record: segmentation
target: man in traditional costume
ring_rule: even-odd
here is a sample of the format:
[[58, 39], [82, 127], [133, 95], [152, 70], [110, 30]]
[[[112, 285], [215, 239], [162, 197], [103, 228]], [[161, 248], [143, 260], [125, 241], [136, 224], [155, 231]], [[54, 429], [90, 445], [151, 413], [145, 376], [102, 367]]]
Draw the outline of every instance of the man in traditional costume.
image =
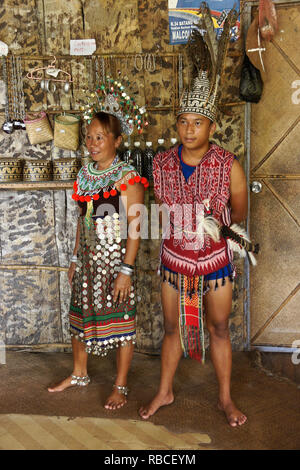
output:
[[[162, 278], [162, 298], [165, 332], [161, 355], [161, 376], [159, 389], [152, 402], [140, 409], [141, 418], [147, 419], [163, 406], [174, 402], [173, 379], [182, 354], [202, 362], [205, 354], [203, 328], [204, 318], [209, 333], [211, 359], [215, 369], [219, 385], [219, 409], [224, 411], [230, 426], [237, 426], [245, 423], [246, 417], [233, 403], [230, 392], [230, 382], [232, 359], [231, 345], [228, 324], [232, 303], [232, 281], [235, 274], [232, 249], [221, 233], [221, 227], [244, 221], [247, 215], [247, 185], [243, 170], [234, 155], [208, 140], [216, 129], [217, 105], [221, 72], [223, 68], [225, 57], [215, 61], [213, 66], [209, 49], [197, 28], [192, 34], [189, 44], [191, 58], [195, 67], [192, 86], [183, 93], [177, 118], [177, 130], [182, 144], [157, 155], [153, 165], [154, 191], [158, 204], [163, 205], [168, 214], [169, 222], [162, 244], [160, 259], [160, 271]], [[231, 12], [224, 27], [224, 37], [237, 17]], [[224, 38], [219, 45], [225, 49]], [[202, 19], [208, 20], [207, 10]]]

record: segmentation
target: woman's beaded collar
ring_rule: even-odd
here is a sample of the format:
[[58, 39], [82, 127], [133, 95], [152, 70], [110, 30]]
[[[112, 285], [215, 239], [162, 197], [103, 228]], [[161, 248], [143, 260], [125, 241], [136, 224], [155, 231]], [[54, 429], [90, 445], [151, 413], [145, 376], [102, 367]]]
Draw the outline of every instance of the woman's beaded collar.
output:
[[[103, 170], [98, 170], [94, 168], [94, 163], [89, 163], [81, 168], [77, 176], [77, 181], [75, 181], [73, 186], [74, 190], [72, 197], [75, 201], [87, 202], [99, 199], [99, 193], [102, 189], [104, 198], [107, 198], [111, 196], [115, 196], [117, 192], [115, 187], [116, 183], [123, 179], [127, 175], [131, 173], [137, 173], [134, 167], [122, 161], [120, 161], [118, 155], [113, 161], [111, 166], [107, 169]], [[145, 189], [150, 185], [146, 178], [137, 175], [128, 179], [128, 184], [132, 185], [136, 183], [142, 183]], [[124, 183], [120, 185], [120, 190], [123, 191], [127, 189], [127, 185]]]

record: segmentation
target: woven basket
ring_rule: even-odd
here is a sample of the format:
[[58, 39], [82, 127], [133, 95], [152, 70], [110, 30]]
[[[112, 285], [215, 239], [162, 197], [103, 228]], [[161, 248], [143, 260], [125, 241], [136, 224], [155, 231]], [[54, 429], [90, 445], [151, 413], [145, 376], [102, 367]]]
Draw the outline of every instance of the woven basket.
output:
[[76, 158], [63, 158], [65, 159], [61, 159], [55, 160], [53, 162], [53, 180], [72, 180], [76, 179], [77, 175], [78, 172], [81, 166], [80, 164], [80, 160]]
[[28, 114], [24, 120], [26, 127], [26, 129], [30, 143], [33, 145], [49, 141], [53, 139], [53, 132], [51, 127], [47, 116], [45, 112], [41, 112], [36, 114]]
[[23, 164], [22, 160], [18, 160], [14, 158], [1, 158], [0, 161], [0, 182], [9, 182], [22, 181], [23, 171]]
[[77, 151], [79, 144], [79, 135], [80, 117], [68, 114], [60, 115], [55, 117], [54, 136], [54, 145], [59, 148]]
[[52, 179], [52, 164], [50, 160], [40, 159], [42, 160], [25, 160], [23, 171], [23, 177], [24, 181], [48, 181]]

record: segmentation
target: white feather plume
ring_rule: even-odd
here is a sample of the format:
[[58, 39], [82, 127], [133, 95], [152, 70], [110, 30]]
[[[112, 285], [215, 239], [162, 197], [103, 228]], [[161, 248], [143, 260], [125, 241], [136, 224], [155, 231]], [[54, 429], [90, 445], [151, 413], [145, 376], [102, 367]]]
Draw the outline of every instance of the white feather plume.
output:
[[210, 237], [214, 242], [218, 242], [220, 239], [220, 226], [217, 220], [212, 216], [206, 216], [208, 217], [204, 217], [202, 222], [203, 226], [204, 233]]
[[[243, 246], [236, 241], [229, 238], [227, 238], [227, 242], [231, 250], [236, 253], [241, 257], [246, 258], [244, 257], [248, 256], [250, 263], [254, 266], [258, 265], [254, 255], [250, 252], [246, 250]], [[251, 240], [249, 238], [245, 229], [237, 224], [232, 224], [230, 227], [231, 230], [235, 232], [242, 238], [251, 244]]]

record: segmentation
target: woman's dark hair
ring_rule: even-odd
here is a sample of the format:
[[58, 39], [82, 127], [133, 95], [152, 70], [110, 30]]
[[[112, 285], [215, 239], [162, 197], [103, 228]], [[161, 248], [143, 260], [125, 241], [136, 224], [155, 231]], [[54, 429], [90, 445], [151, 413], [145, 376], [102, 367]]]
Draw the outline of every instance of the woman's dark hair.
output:
[[120, 135], [121, 137], [121, 127], [120, 122], [118, 118], [110, 114], [103, 112], [98, 112], [93, 115], [93, 119], [97, 119], [102, 125], [104, 128], [106, 132], [111, 132], [114, 136], [116, 140]]

